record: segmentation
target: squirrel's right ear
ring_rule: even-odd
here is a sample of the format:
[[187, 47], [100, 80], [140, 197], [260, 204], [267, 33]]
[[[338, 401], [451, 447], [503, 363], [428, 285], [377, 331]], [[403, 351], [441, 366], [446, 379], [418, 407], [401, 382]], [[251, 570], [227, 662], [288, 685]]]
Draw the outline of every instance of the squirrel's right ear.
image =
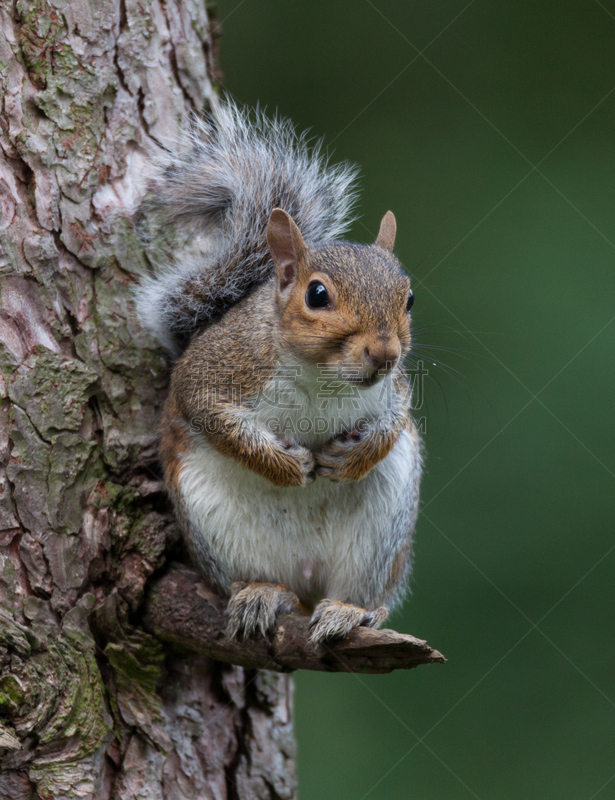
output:
[[267, 241], [269, 250], [275, 264], [280, 291], [284, 291], [296, 281], [298, 270], [298, 263], [307, 248], [304, 240], [295, 222], [288, 213], [279, 208], [275, 208], [271, 213], [267, 228]]

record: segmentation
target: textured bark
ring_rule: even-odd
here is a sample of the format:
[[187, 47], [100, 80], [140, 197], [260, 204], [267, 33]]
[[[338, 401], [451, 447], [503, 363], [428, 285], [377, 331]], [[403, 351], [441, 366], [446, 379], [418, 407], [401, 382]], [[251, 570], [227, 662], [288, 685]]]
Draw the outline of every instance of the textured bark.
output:
[[162, 569], [178, 538], [157, 471], [155, 428], [168, 376], [162, 353], [131, 318], [131, 287], [147, 260], [127, 218], [141, 194], [148, 148], [173, 136], [188, 110], [202, 108], [212, 90], [214, 36], [203, 2], [196, 0], [4, 0], [0, 1], [0, 363], [0, 797], [15, 800], [30, 798], [149, 798], [294, 798], [295, 792], [290, 678], [217, 664], [198, 654], [179, 656], [140, 626], [144, 593], [149, 576]]
[[422, 640], [387, 629], [358, 628], [343, 640], [314, 647], [309, 643], [309, 616], [297, 612], [280, 614], [270, 640], [259, 638], [239, 642], [226, 636], [226, 602], [202, 581], [197, 573], [183, 567], [175, 567], [159, 580], [152, 583], [145, 605], [144, 626], [162, 640], [221, 661], [237, 664], [250, 669], [265, 669], [282, 672], [304, 669], [334, 672], [387, 673], [397, 669], [409, 669], [423, 664], [444, 663], [444, 657]]

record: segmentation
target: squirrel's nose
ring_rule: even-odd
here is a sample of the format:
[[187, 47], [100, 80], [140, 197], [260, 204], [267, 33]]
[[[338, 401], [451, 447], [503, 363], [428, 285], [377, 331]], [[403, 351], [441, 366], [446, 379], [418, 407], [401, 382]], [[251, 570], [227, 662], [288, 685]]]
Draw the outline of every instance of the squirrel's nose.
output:
[[398, 350], [391, 347], [377, 348], [365, 346], [364, 351], [364, 356], [367, 363], [376, 371], [384, 369], [392, 369], [397, 363], [399, 356]]

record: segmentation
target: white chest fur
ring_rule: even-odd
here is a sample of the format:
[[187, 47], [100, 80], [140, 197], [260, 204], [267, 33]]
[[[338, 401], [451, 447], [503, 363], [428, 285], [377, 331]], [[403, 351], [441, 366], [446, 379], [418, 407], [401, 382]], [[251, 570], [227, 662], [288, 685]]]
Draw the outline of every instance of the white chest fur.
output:
[[311, 368], [297, 362], [285, 365], [267, 384], [259, 396], [254, 408], [257, 420], [273, 434], [312, 449], [316, 449], [333, 437], [353, 428], [358, 421], [364, 419], [378, 419], [393, 401], [391, 375], [372, 387], [362, 388], [341, 381], [334, 370]]

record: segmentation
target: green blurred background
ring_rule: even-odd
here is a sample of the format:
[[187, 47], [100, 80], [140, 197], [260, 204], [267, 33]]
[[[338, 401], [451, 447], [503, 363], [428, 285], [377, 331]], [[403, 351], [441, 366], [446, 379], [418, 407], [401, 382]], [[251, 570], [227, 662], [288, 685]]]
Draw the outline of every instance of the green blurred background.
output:
[[337, 159], [348, 159], [362, 166], [361, 220], [354, 226], [352, 239], [372, 241], [383, 213], [391, 207], [399, 220], [397, 252], [413, 278], [415, 342], [430, 371], [425, 390], [427, 464], [416, 541], [412, 594], [392, 626], [425, 638], [447, 656], [448, 664], [381, 676], [298, 674], [295, 683], [301, 800], [512, 798], [615, 798], [615, 538], [614, 373], [615, 315], [615, 0], [520, 2], [385, 0], [301, 3], [278, 0], [219, 0], [223, 30], [221, 62], [228, 90], [242, 103], [266, 105], [325, 138]]

